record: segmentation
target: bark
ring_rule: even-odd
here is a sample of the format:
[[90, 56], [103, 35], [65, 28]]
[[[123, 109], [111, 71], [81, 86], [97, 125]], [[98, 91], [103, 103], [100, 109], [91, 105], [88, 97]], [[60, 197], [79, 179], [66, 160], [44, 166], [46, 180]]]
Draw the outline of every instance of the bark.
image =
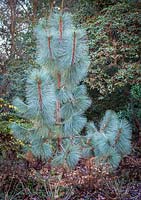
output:
[[11, 41], [11, 47], [10, 51], [12, 56], [16, 55], [15, 54], [15, 40], [16, 26], [16, 10], [17, 0], [8, 0], [8, 5], [10, 9], [10, 27]]

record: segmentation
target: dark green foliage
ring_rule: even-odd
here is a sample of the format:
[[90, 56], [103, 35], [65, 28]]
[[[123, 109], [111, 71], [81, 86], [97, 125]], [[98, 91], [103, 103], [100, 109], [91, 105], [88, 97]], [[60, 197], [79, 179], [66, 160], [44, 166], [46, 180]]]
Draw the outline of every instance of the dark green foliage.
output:
[[131, 89], [131, 95], [134, 99], [139, 100], [141, 99], [141, 84], [135, 84], [137, 85], [133, 85]]
[[140, 24], [139, 9], [127, 3], [122, 3], [117, 3], [117, 4], [104, 9], [98, 17], [88, 18], [86, 22], [86, 27], [87, 27], [90, 39], [90, 46], [91, 56], [92, 60], [88, 78], [86, 82], [89, 84], [92, 89], [96, 89], [103, 97], [110, 93], [119, 88], [123, 88], [127, 83], [131, 85], [139, 81], [139, 70], [140, 48], [140, 41], [139, 36], [140, 28], [139, 30]]
[[22, 123], [23, 121], [15, 115], [15, 110], [14, 106], [5, 101], [6, 100], [0, 99], [0, 162], [3, 159], [9, 158], [10, 159], [14, 159], [17, 155], [19, 151], [20, 153], [21, 141], [15, 139], [11, 133], [10, 132], [9, 124], [14, 121], [16, 121]]
[[125, 118], [129, 120], [132, 125], [134, 134], [133, 135], [133, 141], [138, 143], [138, 141], [140, 146], [141, 134], [140, 135], [141, 126], [141, 100], [140, 96], [141, 92], [140, 93], [141, 86], [138, 82], [137, 84], [133, 85], [130, 90], [128, 104], [124, 106], [121, 109], [119, 113], [118, 113], [120, 118]]
[[1, 97], [11, 102], [13, 98], [14, 98], [18, 95], [19, 97], [24, 98], [25, 96], [25, 83], [27, 75], [32, 68], [39, 66], [35, 62], [35, 38], [33, 34], [33, 29], [35, 21], [43, 15], [48, 14], [49, 6], [50, 2], [45, 0], [46, 1], [40, 1], [39, 5], [37, 1], [37, 7], [35, 6], [36, 2], [28, 1], [10, 1], [10, 2], [2, 0], [0, 6], [0, 43], [1, 53], [0, 64], [1, 62], [0, 69], [1, 72], [0, 77], [1, 93]]
[[[138, 123], [141, 123], [140, 119], [141, 119], [141, 84], [135, 84], [137, 85], [133, 85], [131, 89], [132, 106], [132, 111], [136, 117], [137, 117], [140, 122]], [[141, 124], [140, 124], [138, 128], [139, 129], [141, 128], [139, 128], [141, 125]]]

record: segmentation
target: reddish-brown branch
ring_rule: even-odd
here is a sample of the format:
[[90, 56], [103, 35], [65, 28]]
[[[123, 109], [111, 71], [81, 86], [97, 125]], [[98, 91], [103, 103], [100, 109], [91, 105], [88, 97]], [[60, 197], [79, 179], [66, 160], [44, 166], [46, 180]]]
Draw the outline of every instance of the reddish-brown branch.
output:
[[59, 24], [59, 28], [60, 38], [60, 42], [62, 40], [63, 28], [63, 23], [62, 16], [60, 16]]
[[11, 21], [10, 27], [11, 41], [11, 54], [14, 55], [15, 49], [15, 38], [16, 24], [16, 3], [18, 3], [14, 0], [9, 0], [8, 3], [10, 8], [11, 16], [10, 15]]
[[59, 124], [61, 123], [61, 119], [60, 110], [60, 102], [58, 100], [56, 103], [56, 123]]
[[62, 0], [61, 3], [61, 12], [63, 12], [64, 2], [64, 0]]
[[52, 14], [54, 5], [55, 5], [55, 1], [54, 1], [50, 3], [50, 9], [49, 7], [50, 12], [48, 16], [48, 20], [49, 20]]
[[48, 37], [48, 49], [49, 47], [50, 58], [52, 58], [52, 54], [51, 45], [51, 37]]
[[122, 129], [120, 128], [118, 131], [116, 136], [114, 145], [116, 145], [118, 142], [122, 133]]
[[[60, 103], [58, 100], [56, 103], [56, 121], [57, 125], [60, 125], [61, 123], [61, 118], [60, 107]], [[57, 146], [58, 144], [58, 150], [61, 151], [61, 149], [62, 139], [60, 135], [59, 135], [57, 139], [57, 144], [58, 142]]]
[[75, 61], [75, 57], [76, 45], [76, 33], [74, 31], [73, 42], [72, 55], [72, 60], [71, 64], [73, 65]]
[[[59, 125], [61, 121], [60, 107], [60, 103], [61, 102], [57, 101], [56, 106], [56, 121]], [[57, 73], [57, 81], [58, 83], [57, 84], [59, 90], [61, 87], [61, 74], [59, 73]]]
[[[57, 100], [56, 105], [56, 124], [59, 125], [61, 124], [61, 107], [60, 102], [61, 101]], [[57, 75], [57, 81], [58, 83], [57, 84], [59, 90], [61, 87], [61, 76], [59, 72]], [[62, 140], [60, 136], [57, 138], [58, 148], [58, 150], [61, 151], [61, 146]]]
[[57, 75], [58, 85], [58, 89], [62, 88], [61, 87], [61, 74], [59, 72]]
[[38, 0], [33, 0], [33, 19], [32, 20], [34, 24], [36, 21], [36, 16], [37, 14], [38, 2], [39, 4]]
[[41, 80], [38, 80], [38, 95], [39, 101], [40, 111], [42, 111], [42, 98], [41, 85]]

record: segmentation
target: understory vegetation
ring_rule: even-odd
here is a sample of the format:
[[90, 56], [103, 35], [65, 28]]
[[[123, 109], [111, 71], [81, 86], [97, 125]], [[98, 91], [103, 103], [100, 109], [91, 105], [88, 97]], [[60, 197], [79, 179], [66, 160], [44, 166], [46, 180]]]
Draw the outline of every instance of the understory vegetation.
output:
[[141, 21], [140, 16], [141, 2], [133, 0], [86, 0], [55, 0], [28, 1], [14, 0], [8, 1], [2, 0], [0, 7], [0, 46], [1, 50], [0, 101], [0, 200], [81, 200], [85, 199], [90, 200], [139, 200], [141, 196], [141, 82], [140, 73], [141, 69], [140, 60], [141, 45], [140, 34]]

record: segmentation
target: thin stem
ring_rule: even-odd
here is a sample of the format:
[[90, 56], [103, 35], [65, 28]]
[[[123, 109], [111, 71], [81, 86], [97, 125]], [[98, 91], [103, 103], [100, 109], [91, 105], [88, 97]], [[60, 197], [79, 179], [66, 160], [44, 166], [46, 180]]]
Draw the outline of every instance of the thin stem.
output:
[[58, 85], [58, 89], [62, 88], [61, 87], [61, 74], [59, 73], [57, 73]]
[[[62, 16], [60, 16], [59, 23], [59, 30], [60, 36], [60, 40], [62, 40], [63, 27], [63, 23]], [[62, 14], [63, 12], [64, 0], [62, 0], [61, 4], [60, 8], [61, 7], [60, 13]]]
[[75, 57], [76, 47], [76, 33], [74, 32], [73, 38], [73, 42], [72, 55], [72, 60], [71, 65], [73, 65], [75, 61]]
[[[60, 103], [58, 100], [56, 103], [56, 124], [60, 124], [61, 124], [61, 120], [60, 109]], [[60, 136], [60, 134], [57, 139], [58, 146], [58, 150], [61, 151], [61, 148], [62, 140]], [[59, 125], [59, 126], [60, 126], [61, 125]]]
[[42, 111], [42, 99], [41, 86], [41, 80], [38, 80], [38, 93], [39, 101], [40, 111]]
[[[83, 138], [87, 138], [87, 136], [83, 136], [82, 135], [78, 136], [65, 136], [61, 137], [60, 136], [61, 140], [68, 139], [73, 140], [75, 138], [81, 138], [79, 139]], [[53, 138], [51, 139], [57, 140], [59, 138]]]
[[122, 129], [120, 127], [117, 132], [116, 139], [115, 137], [115, 142], [113, 146], [114, 147], [118, 142], [122, 133]]
[[60, 111], [60, 103], [57, 99], [56, 106], [56, 122], [57, 124], [61, 124], [61, 120]]
[[63, 12], [64, 2], [64, 0], [62, 0], [61, 3], [61, 12]]
[[[56, 124], [60, 124], [61, 126], [61, 113], [60, 111], [61, 107], [60, 102], [61, 101], [57, 100], [56, 105]], [[57, 73], [58, 88], [59, 90], [61, 87], [61, 74], [59, 73]], [[61, 148], [62, 140], [60, 136], [58, 138], [58, 149], [60, 152]]]
[[51, 37], [49, 35], [48, 40], [48, 45], [50, 56], [50, 58], [52, 58], [52, 54], [51, 45]]
[[48, 20], [49, 20], [52, 14], [54, 5], [54, 2], [51, 2], [50, 7], [50, 14], [48, 16]]
[[15, 36], [16, 26], [15, 28], [16, 22], [16, 1], [10, 0], [12, 1], [7, 2], [9, 3], [10, 11], [11, 17], [10, 15], [11, 22], [10, 27], [11, 41], [11, 54], [14, 55], [15, 49]]
[[59, 29], [60, 37], [60, 41], [62, 41], [63, 28], [63, 23], [62, 16], [60, 16], [59, 23]]

